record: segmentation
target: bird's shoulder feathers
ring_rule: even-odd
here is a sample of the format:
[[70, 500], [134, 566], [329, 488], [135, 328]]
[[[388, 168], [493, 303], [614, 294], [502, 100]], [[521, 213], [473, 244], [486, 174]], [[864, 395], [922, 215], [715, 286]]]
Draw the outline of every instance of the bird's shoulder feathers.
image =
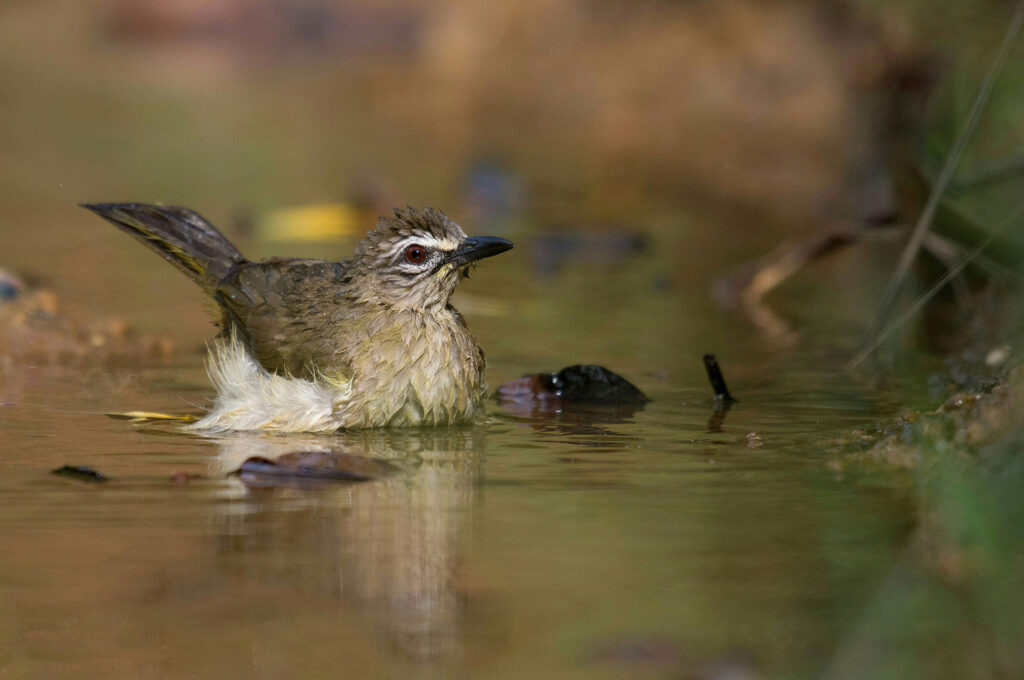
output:
[[312, 378], [317, 373], [330, 377], [346, 373], [348, 369], [339, 351], [338, 333], [343, 329], [345, 310], [350, 306], [345, 298], [349, 283], [347, 262], [276, 258], [257, 262], [241, 263], [232, 268], [217, 287], [215, 297], [222, 311], [222, 330], [226, 333], [234, 332], [249, 348], [255, 357], [268, 371]]

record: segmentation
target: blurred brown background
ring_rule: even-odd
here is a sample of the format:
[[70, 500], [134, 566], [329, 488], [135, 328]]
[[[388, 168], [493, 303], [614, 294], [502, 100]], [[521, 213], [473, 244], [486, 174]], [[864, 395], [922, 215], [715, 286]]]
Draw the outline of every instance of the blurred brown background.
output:
[[[995, 1], [958, 9], [936, 2], [704, 1], [530, 0], [514, 3], [329, 0], [53, 0], [5, 3], [0, 9], [0, 135], [0, 265], [40, 278], [74, 308], [87, 304], [98, 313], [150, 305], [138, 322], [149, 327], [179, 316], [191, 338], [206, 318], [188, 311], [198, 299], [185, 280], [158, 272], [149, 256], [75, 207], [81, 201], [146, 201], [187, 205], [200, 210], [254, 255], [307, 252], [340, 257], [389, 205], [430, 204], [443, 208], [473, 232], [534, 233], [551, 226], [663, 234], [693, 273], [673, 283], [704, 287], [711, 275], [765, 251], [784, 237], [811, 232], [829, 221], [884, 218], [896, 208], [890, 167], [908, 140], [921, 139], [938, 84], [946, 83], [955, 61], [982, 72], [1004, 28], [1010, 5]], [[312, 203], [343, 207], [342, 241], [282, 248], [264, 239], [268, 213]], [[117, 291], [116, 306], [109, 292], [123, 279], [134, 284]], [[153, 289], [167, 291], [153, 306]]]

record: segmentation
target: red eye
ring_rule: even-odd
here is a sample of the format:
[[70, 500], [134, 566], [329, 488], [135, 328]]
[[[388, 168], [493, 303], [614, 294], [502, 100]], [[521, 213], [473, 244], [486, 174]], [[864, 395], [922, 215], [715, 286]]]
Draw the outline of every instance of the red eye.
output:
[[408, 262], [415, 264], [421, 263], [426, 259], [427, 253], [426, 248], [418, 244], [414, 244], [407, 247], [405, 251], [405, 256]]

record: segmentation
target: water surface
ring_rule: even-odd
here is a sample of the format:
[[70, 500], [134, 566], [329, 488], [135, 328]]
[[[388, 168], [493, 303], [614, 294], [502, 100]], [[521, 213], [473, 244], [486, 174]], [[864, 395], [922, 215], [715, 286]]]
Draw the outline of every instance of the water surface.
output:
[[[491, 383], [579, 362], [603, 363], [633, 380], [654, 400], [640, 411], [540, 411], [492, 403], [489, 421], [474, 427], [311, 436], [247, 435], [208, 438], [182, 433], [172, 424], [134, 424], [101, 416], [109, 410], [193, 411], [210, 396], [202, 366], [202, 331], [172, 361], [103, 368], [36, 367], [20, 370], [0, 414], [3, 439], [0, 580], [2, 595], [0, 661], [17, 677], [280, 677], [285, 676], [674, 677], [744, 668], [767, 677], [812, 677], [826, 665], [893, 562], [910, 528], [910, 510], [889, 484], [838, 476], [826, 463], [836, 455], [829, 439], [892, 415], [897, 395], [854, 382], [840, 368], [852, 321], [831, 313], [827, 295], [809, 291], [802, 302], [806, 334], [796, 347], [772, 342], [743, 319], [717, 312], [671, 257], [654, 249], [601, 267], [578, 261], [551, 276], [531, 266], [531, 235], [525, 233], [519, 249], [478, 269], [457, 299], [489, 355]], [[335, 451], [390, 460], [394, 473], [363, 483], [253, 486], [230, 474], [245, 458], [308, 450]], [[739, 403], [727, 413], [716, 413], [699, 359], [706, 350], [717, 351]], [[65, 463], [90, 465], [112, 478], [96, 485], [49, 475]], [[137, 265], [159, 264], [147, 252]]]

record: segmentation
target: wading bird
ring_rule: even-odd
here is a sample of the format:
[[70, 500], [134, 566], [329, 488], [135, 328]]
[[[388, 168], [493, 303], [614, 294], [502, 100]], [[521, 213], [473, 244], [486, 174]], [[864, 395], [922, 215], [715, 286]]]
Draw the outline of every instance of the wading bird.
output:
[[211, 410], [190, 427], [203, 431], [262, 430], [293, 432], [393, 426], [446, 425], [474, 420], [483, 414], [485, 356], [459, 312], [448, 301], [471, 263], [513, 248], [513, 243], [498, 237], [467, 237], [460, 226], [433, 208], [396, 210], [392, 217], [381, 218], [356, 248], [353, 258], [342, 261], [274, 258], [258, 262], [248, 261], [217, 229], [195, 212], [184, 208], [128, 203], [83, 205], [160, 254], [196, 282], [219, 306], [221, 332], [210, 349], [208, 372], [218, 394]]

